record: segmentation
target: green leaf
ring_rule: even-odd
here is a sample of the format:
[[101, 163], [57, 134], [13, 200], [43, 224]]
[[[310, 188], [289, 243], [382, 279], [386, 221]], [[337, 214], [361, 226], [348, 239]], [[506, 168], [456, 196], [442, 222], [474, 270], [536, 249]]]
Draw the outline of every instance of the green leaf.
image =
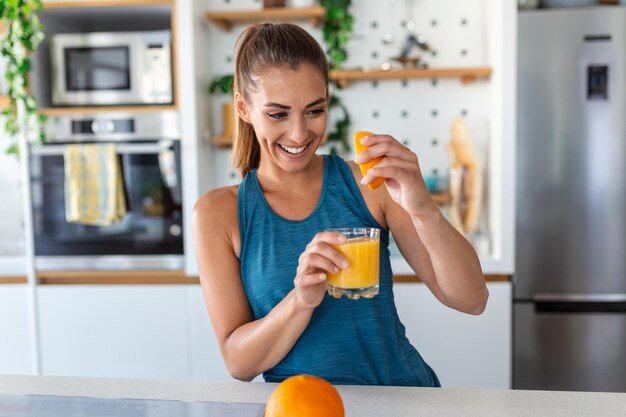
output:
[[[0, 53], [5, 57], [6, 65], [4, 77], [8, 85], [8, 94], [11, 100], [9, 106], [0, 112], [4, 117], [4, 130], [10, 136], [17, 134], [20, 128], [20, 123], [17, 118], [17, 103], [21, 100], [24, 104], [25, 113], [23, 117], [28, 121], [35, 120], [41, 125], [45, 122], [45, 116], [41, 117], [37, 112], [37, 102], [28, 91], [28, 80], [27, 75], [31, 68], [30, 56], [44, 38], [43, 26], [36, 13], [43, 8], [42, 0], [0, 0], [0, 20], [7, 28], [7, 32], [0, 41]], [[44, 130], [40, 128], [40, 133]]]
[[13, 155], [18, 155], [19, 149], [17, 143], [13, 143], [9, 145], [5, 151], [6, 154]]
[[213, 79], [210, 84], [208, 88], [208, 93], [211, 94], [218, 94], [216, 93], [225, 94], [232, 94], [234, 85], [234, 74], [225, 74], [227, 75], [218, 76]]

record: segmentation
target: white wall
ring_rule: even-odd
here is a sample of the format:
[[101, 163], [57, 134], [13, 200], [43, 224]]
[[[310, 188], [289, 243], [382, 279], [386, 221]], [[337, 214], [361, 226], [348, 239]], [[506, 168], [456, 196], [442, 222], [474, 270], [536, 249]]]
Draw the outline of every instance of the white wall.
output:
[[[348, 45], [348, 58], [344, 68], [377, 67], [399, 53], [407, 33], [406, 23], [412, 15], [416, 33], [426, 36], [434, 52], [418, 52], [431, 67], [463, 67], [492, 66], [492, 78], [464, 86], [459, 79], [439, 79], [381, 80], [377, 82], [357, 82], [338, 93], [348, 107], [353, 121], [352, 129], [389, 133], [409, 146], [418, 154], [423, 173], [446, 176], [450, 165], [444, 145], [449, 141], [450, 123], [455, 116], [464, 115], [486, 168], [485, 202], [480, 233], [474, 237], [484, 272], [509, 274], [513, 272], [513, 240], [515, 112], [515, 34], [516, 4], [499, 0], [412, 0], [412, 10], [407, 9], [407, 0], [353, 0], [354, 27], [353, 35]], [[204, 24], [209, 37], [209, 73], [213, 76], [233, 72], [234, 43], [246, 25], [237, 25], [228, 33], [211, 24]], [[237, 183], [237, 177], [230, 166], [230, 151], [211, 147], [211, 188]], [[262, 5], [256, 0], [203, 0], [207, 10], [259, 9]], [[220, 98], [211, 98], [209, 132], [214, 135], [221, 133]], [[395, 259], [394, 270], [398, 273], [412, 273], [402, 259]], [[321, 30], [304, 23], [304, 27], [321, 42]], [[188, 272], [198, 273], [190, 261]]]
[[7, 257], [23, 255], [24, 251], [24, 237], [22, 221], [21, 191], [19, 177], [19, 163], [16, 155], [8, 155], [4, 152], [10, 142], [3, 131], [0, 135], [0, 189], [3, 197], [0, 206], [0, 257]]

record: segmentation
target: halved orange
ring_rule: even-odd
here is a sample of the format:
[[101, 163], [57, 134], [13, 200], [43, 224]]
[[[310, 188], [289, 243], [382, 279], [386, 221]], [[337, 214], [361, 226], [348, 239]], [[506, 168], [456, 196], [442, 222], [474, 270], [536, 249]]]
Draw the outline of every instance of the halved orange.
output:
[[[354, 140], [355, 150], [357, 155], [370, 147], [360, 143], [360, 139], [366, 136], [374, 135], [372, 132], [366, 131], [356, 131], [354, 134]], [[360, 170], [363, 176], [365, 176], [368, 170], [377, 164], [383, 157], [377, 157], [365, 163], [359, 165]], [[375, 190], [377, 188], [385, 182], [385, 178], [381, 177], [377, 177], [374, 181], [368, 184], [368, 186], [371, 190]]]

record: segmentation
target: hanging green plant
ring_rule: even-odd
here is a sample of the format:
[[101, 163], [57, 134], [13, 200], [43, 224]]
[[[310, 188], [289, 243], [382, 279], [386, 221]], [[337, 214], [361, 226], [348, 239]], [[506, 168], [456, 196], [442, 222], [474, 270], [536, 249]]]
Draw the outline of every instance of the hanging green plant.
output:
[[[350, 12], [351, 0], [320, 0], [320, 4], [325, 8], [325, 19], [323, 29], [323, 38], [326, 45], [326, 50], [329, 60], [329, 65], [331, 70], [340, 69], [346, 60], [348, 55], [346, 47], [352, 32], [353, 24], [353, 17]], [[330, 152], [334, 154], [338, 153], [338, 149], [335, 145], [336, 142], [343, 152], [350, 152], [351, 148], [350, 133], [350, 126], [351, 120], [346, 107], [337, 94], [331, 92], [329, 100], [329, 113], [334, 115], [341, 114], [340, 118], [336, 120], [332, 129], [328, 134], [328, 140], [330, 144]], [[341, 87], [336, 83], [333, 83], [333, 88], [338, 91]]]
[[211, 83], [209, 84], [208, 91], [209, 94], [221, 94], [225, 95], [233, 93], [234, 83], [234, 74], [225, 74], [227, 75], [217, 76], [212, 79]]
[[[41, 0], [0, 0], [0, 21], [5, 27], [6, 31], [0, 43], [0, 52], [6, 61], [5, 78], [8, 86], [9, 104], [1, 113], [5, 119], [4, 130], [13, 140], [6, 150], [7, 153], [17, 153], [18, 146], [14, 139], [22, 125], [19, 118], [24, 116], [26, 129], [36, 128], [39, 132], [36, 136], [39, 141], [44, 141], [44, 132], [41, 126], [46, 120], [45, 116], [38, 113], [37, 102], [30, 94], [28, 90], [28, 73], [31, 67], [30, 53], [34, 52], [44, 37], [43, 28], [38, 17], [37, 12], [43, 8]], [[23, 104], [24, 114], [21, 116], [19, 109]]]
[[342, 152], [347, 153], [351, 151], [351, 144], [347, 139], [350, 135], [350, 131], [351, 119], [346, 107], [341, 101], [337, 95], [330, 95], [329, 104], [329, 113], [332, 108], [333, 113], [337, 112], [341, 113], [341, 117], [336, 122], [333, 130], [328, 133], [328, 140], [331, 144], [330, 150], [332, 154], [337, 154], [337, 148], [335, 147], [333, 142], [338, 143], [341, 147]]
[[353, 17], [350, 12], [351, 0], [320, 0], [320, 4], [325, 8], [325, 19], [323, 29], [323, 35], [324, 41], [327, 47], [327, 52], [331, 69], [339, 69], [348, 57], [346, 48], [353, 26]]

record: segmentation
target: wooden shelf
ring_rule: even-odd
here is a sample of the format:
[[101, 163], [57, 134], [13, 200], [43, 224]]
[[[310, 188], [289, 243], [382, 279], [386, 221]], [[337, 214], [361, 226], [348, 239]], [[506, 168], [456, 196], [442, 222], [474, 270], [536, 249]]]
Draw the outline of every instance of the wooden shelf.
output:
[[314, 7], [300, 8], [271, 8], [254, 10], [215, 11], [206, 13], [206, 18], [223, 30], [230, 31], [233, 25], [243, 23], [248, 23], [266, 21], [310, 21], [311, 25], [315, 27], [319, 26], [324, 18], [325, 14], [325, 9], [319, 5]]
[[[415, 275], [393, 275], [393, 283], [422, 283], [421, 279]], [[508, 282], [511, 280], [511, 276], [507, 275], [487, 274], [489, 275], [484, 275], [485, 282]]]
[[219, 135], [220, 136], [215, 136], [211, 137], [210, 143], [220, 148], [227, 148], [232, 147], [233, 143], [233, 138], [225, 136]]
[[347, 87], [351, 81], [359, 81], [383, 79], [432, 78], [460, 78], [464, 84], [472, 83], [480, 78], [488, 78], [491, 74], [493, 70], [489, 67], [470, 67], [466, 68], [428, 68], [424, 69], [414, 68], [405, 68], [385, 70], [334, 70], [330, 72], [330, 78], [337, 81], [341, 87]]
[[178, 107], [175, 105], [156, 105], [154, 106], [104, 106], [82, 107], [57, 107], [41, 108], [40, 112], [46, 115], [53, 116], [79, 114], [105, 113], [122, 112], [130, 112], [134, 113], [141, 112], [153, 112], [174, 111], [178, 111]]
[[25, 276], [0, 276], [0, 285], [5, 284], [27, 284], [28, 282], [27, 277]]
[[129, 6], [160, 5], [174, 4], [176, 0], [85, 0], [83, 1], [44, 1], [43, 4], [45, 9], [58, 8], [67, 8], [106, 7]]
[[183, 271], [166, 271], [162, 270], [144, 271], [91, 271], [59, 271], [37, 272], [38, 282], [43, 285], [129, 285], [162, 284], [176, 285], [185, 284], [199, 284], [198, 277], [187, 277]]
[[449, 193], [442, 192], [440, 193], [432, 193], [430, 194], [432, 199], [435, 203], [436, 205], [440, 206], [444, 206], [448, 204], [449, 204], [451, 197]]

